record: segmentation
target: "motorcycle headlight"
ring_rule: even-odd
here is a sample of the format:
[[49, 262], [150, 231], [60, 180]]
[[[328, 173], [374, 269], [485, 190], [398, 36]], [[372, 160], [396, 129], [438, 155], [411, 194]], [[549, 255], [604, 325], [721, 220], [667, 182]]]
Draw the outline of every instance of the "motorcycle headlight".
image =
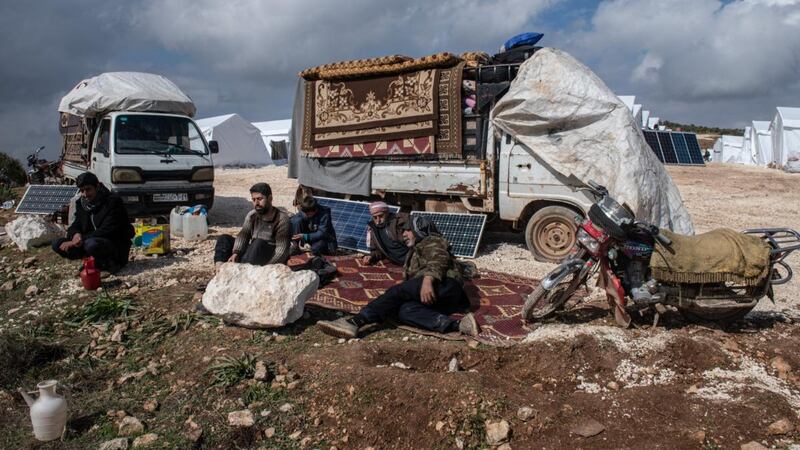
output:
[[208, 181], [214, 181], [214, 174], [213, 167], [204, 167], [199, 169], [198, 169], [192, 174], [191, 181], [195, 182]]
[[142, 179], [140, 173], [136, 170], [128, 168], [112, 168], [111, 179], [113, 183], [141, 183]]
[[592, 253], [596, 253], [599, 248], [599, 242], [594, 238], [589, 235], [586, 231], [579, 227], [577, 234], [577, 240]]

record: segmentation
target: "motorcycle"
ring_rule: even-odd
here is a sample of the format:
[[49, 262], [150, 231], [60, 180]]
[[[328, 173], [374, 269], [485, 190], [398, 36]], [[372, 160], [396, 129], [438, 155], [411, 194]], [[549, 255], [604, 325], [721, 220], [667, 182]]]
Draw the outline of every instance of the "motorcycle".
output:
[[39, 158], [39, 154], [46, 146], [40, 146], [35, 152], [27, 156], [28, 176], [29, 184], [61, 184], [62, 178], [60, 165], [60, 161], [49, 161]]
[[[625, 327], [630, 326], [631, 318], [627, 311], [629, 299], [638, 310], [655, 310], [653, 326], [657, 324], [659, 317], [667, 311], [666, 306], [674, 307], [686, 317], [722, 322], [738, 320], [754, 308], [765, 295], [774, 301], [773, 286], [787, 283], [794, 273], [785, 260], [794, 251], [800, 248], [800, 233], [790, 228], [763, 228], [746, 230], [741, 233], [758, 237], [769, 245], [769, 262], [763, 276], [750, 282], [672, 282], [656, 279], [651, 268], [651, 257], [657, 247], [674, 253], [672, 240], [657, 227], [642, 221], [637, 221], [631, 209], [613, 199], [605, 187], [589, 181], [587, 187], [580, 189], [590, 192], [596, 199], [585, 219], [577, 218], [577, 241], [569, 256], [542, 280], [541, 284], [527, 297], [522, 312], [523, 321], [530, 322], [546, 319], [558, 312], [581, 286], [597, 272], [599, 285], [604, 291], [617, 323]], [[673, 235], [676, 240], [690, 238]]]

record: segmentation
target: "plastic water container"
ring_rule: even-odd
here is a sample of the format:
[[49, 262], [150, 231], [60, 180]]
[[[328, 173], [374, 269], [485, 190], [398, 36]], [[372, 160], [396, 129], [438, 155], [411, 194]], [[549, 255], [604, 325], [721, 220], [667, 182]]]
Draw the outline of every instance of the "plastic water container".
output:
[[183, 238], [187, 240], [203, 240], [207, 237], [208, 231], [207, 220], [207, 216], [203, 214], [196, 215], [188, 213], [183, 215], [182, 230]]
[[183, 237], [183, 215], [188, 208], [184, 206], [177, 206], [170, 212], [170, 231], [173, 236], [179, 237]]

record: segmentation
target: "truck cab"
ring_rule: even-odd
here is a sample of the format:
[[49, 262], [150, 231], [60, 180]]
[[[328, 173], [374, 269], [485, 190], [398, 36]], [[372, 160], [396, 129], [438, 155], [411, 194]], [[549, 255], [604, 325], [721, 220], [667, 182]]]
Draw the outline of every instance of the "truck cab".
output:
[[[134, 217], [168, 214], [174, 206], [202, 204], [211, 209], [214, 199], [212, 154], [219, 151], [215, 141], [206, 142], [199, 128], [191, 118], [176, 114], [122, 111], [109, 113], [97, 119], [93, 119], [91, 126], [84, 126], [84, 132], [89, 131], [84, 142], [70, 152], [69, 139], [65, 139], [65, 155], [63, 166], [65, 176], [71, 179], [88, 170], [96, 174], [103, 184], [121, 197], [129, 214]], [[77, 149], [81, 155], [74, 155]]]

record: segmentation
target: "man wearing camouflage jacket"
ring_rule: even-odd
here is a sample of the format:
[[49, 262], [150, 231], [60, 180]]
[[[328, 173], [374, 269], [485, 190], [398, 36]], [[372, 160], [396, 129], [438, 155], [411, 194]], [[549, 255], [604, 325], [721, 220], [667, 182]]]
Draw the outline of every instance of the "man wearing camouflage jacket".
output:
[[358, 336], [358, 329], [368, 324], [382, 322], [389, 318], [396, 318], [399, 322], [416, 327], [441, 333], [445, 333], [457, 331], [473, 337], [479, 333], [479, 328], [471, 312], [459, 320], [452, 319], [449, 314], [467, 310], [470, 305], [463, 288], [463, 277], [460, 266], [449, 250], [449, 243], [443, 237], [432, 231], [433, 225], [426, 218], [416, 217], [406, 225], [403, 237], [409, 249], [404, 266], [404, 281], [388, 290], [366, 306], [356, 316], [330, 321], [319, 321], [318, 324], [323, 332], [337, 337], [352, 338]]

